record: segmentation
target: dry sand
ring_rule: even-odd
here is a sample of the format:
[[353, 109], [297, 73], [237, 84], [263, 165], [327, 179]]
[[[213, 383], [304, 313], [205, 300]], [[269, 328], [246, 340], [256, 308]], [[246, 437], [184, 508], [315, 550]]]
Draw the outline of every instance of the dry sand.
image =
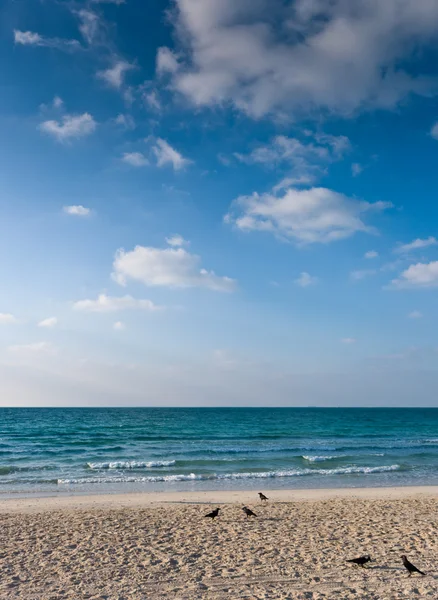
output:
[[[11, 500], [0, 501], [0, 598], [32, 600], [85, 599], [188, 599], [319, 599], [323, 598], [389, 600], [422, 598], [438, 599], [438, 488], [394, 488], [389, 489], [298, 491], [269, 492], [270, 502], [265, 506], [260, 505], [254, 492], [224, 492], [98, 496]], [[408, 577], [399, 557], [404, 553], [428, 575]], [[344, 560], [368, 553], [375, 559], [367, 570], [348, 565]], [[213, 506], [222, 506], [221, 516], [213, 522], [203, 517]], [[258, 514], [258, 518], [247, 519], [240, 508], [245, 502]]]

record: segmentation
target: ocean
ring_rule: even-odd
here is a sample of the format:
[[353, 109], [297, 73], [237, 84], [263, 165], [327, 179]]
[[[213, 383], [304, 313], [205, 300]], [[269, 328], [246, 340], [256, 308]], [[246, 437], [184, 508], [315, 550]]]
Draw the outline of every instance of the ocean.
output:
[[268, 490], [273, 489], [428, 485], [438, 485], [438, 408], [127, 408], [0, 408], [0, 495], [99, 493], [150, 491], [236, 489]]

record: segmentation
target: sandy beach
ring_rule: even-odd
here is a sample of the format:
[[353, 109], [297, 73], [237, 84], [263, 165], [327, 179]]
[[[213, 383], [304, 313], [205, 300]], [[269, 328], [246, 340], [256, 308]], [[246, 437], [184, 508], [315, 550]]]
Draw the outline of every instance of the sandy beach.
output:
[[[436, 563], [438, 552], [438, 487], [414, 488], [280, 491], [268, 493], [269, 502], [262, 506], [254, 492], [222, 492], [146, 494], [9, 499], [0, 502], [0, 559], [1, 563], [0, 595], [1, 599], [52, 600], [62, 598], [115, 599], [220, 599], [225, 598], [268, 599], [403, 599], [438, 597], [438, 569]], [[404, 554], [428, 575], [408, 577], [399, 557]], [[374, 560], [366, 570], [346, 563], [346, 559], [370, 553]], [[215, 506], [222, 508], [220, 517], [213, 522], [203, 516]], [[246, 518], [241, 509], [244, 503], [257, 512], [258, 518]]]

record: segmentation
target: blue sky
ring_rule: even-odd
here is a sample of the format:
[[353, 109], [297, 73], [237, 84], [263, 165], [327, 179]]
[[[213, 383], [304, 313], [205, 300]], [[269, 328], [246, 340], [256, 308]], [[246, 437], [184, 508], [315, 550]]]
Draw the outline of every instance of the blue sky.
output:
[[1, 180], [0, 392], [3, 404], [344, 405], [435, 404], [438, 387], [437, 292], [438, 284], [437, 180], [438, 148], [438, 5], [427, 0], [336, 0], [330, 3], [317, 0], [171, 0], [91, 0], [87, 2], [4, 1], [1, 8], [0, 176]]

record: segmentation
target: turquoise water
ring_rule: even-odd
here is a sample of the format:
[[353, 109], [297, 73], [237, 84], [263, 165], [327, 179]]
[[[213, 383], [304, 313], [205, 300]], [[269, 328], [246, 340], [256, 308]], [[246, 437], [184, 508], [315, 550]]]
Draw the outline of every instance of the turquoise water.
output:
[[151, 491], [235, 488], [259, 489], [385, 486], [438, 484], [438, 409], [421, 409], [221, 408], [33, 409], [1, 408], [0, 413], [0, 493], [97, 493], [121, 491]]

